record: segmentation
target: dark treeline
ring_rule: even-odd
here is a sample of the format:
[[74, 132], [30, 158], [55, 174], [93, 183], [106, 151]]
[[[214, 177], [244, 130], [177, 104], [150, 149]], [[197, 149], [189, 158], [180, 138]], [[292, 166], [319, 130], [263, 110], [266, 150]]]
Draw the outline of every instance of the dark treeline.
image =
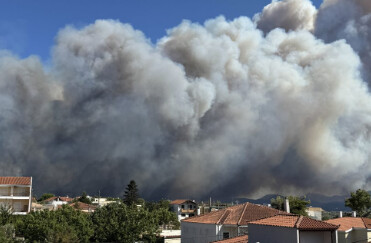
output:
[[34, 242], [134, 242], [140, 240], [146, 242], [158, 242], [159, 227], [166, 225], [170, 225], [174, 228], [180, 228], [175, 214], [169, 211], [169, 201], [161, 201], [159, 202], [150, 202], [139, 205], [127, 205], [120, 202], [112, 203], [102, 207], [98, 208], [94, 212], [90, 214], [82, 212], [73, 207], [66, 205], [55, 211], [50, 211], [46, 210], [42, 211], [34, 212], [24, 216], [14, 215], [6, 208], [2, 207], [0, 213], [0, 242], [15, 242], [19, 241]]

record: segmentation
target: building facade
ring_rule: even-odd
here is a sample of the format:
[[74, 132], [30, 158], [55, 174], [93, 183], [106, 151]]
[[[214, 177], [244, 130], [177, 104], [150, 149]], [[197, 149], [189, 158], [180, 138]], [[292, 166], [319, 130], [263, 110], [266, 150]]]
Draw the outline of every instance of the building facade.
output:
[[295, 243], [338, 243], [337, 232], [339, 226], [307, 217], [296, 215], [278, 215], [272, 217], [250, 222], [248, 226], [249, 228], [249, 241], [253, 242], [268, 243], [288, 243], [286, 242]]
[[11, 210], [13, 214], [18, 215], [24, 215], [30, 212], [31, 208], [32, 184], [32, 177], [0, 177], [0, 206], [6, 207]]
[[187, 218], [199, 215], [198, 204], [191, 200], [187, 200], [181, 199], [179, 200], [175, 200], [170, 202], [170, 206], [172, 211], [176, 213], [177, 216], [179, 221]]
[[228, 239], [248, 234], [248, 222], [259, 219], [274, 216], [280, 214], [287, 214], [287, 213], [271, 208], [264, 206], [250, 203], [246, 203], [215, 211], [214, 211], [204, 215], [185, 219], [181, 221], [181, 235], [182, 243], [205, 243]]

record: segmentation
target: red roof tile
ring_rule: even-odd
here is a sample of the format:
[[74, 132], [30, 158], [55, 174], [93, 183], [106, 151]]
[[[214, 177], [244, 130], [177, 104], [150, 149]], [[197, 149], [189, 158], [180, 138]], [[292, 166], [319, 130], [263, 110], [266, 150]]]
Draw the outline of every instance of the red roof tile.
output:
[[274, 216], [280, 214], [287, 214], [287, 213], [265, 206], [250, 203], [242, 204], [230, 207], [209, 213], [204, 215], [192, 217], [183, 220], [181, 221], [188, 222], [209, 224], [218, 224], [241, 225], [247, 225], [248, 222], [268, 217]]
[[242, 235], [244, 236], [240, 236], [228, 239], [217, 241], [214, 242], [223, 243], [248, 243], [248, 235]]
[[96, 206], [80, 202], [76, 202], [69, 205], [72, 207], [80, 210], [93, 211], [98, 207]]
[[354, 228], [365, 228], [370, 229], [371, 227], [371, 219], [367, 218], [353, 217], [344, 217], [340, 218], [332, 219], [326, 221], [326, 222], [334, 224], [340, 225], [339, 229], [337, 230], [342, 231], [346, 231], [350, 230]]
[[5, 185], [31, 185], [32, 177], [0, 177], [0, 184]]
[[191, 200], [185, 199], [176, 199], [178, 200], [174, 200], [169, 203], [172, 205], [178, 204], [182, 204], [186, 202], [196, 203]]
[[309, 231], [316, 230], [314, 231], [331, 230], [335, 230], [339, 228], [339, 226], [326, 222], [317, 220], [302, 216], [296, 215], [277, 215], [272, 217], [266, 218], [259, 220], [250, 222], [249, 224], [262, 225], [282, 227], [295, 228], [305, 231]]

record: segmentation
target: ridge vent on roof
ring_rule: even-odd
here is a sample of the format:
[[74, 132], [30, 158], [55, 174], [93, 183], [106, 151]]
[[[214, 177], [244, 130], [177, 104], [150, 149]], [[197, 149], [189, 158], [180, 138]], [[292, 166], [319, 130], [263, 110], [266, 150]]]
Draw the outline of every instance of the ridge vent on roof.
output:
[[300, 226], [301, 221], [302, 223], [303, 217], [303, 216], [300, 216], [295, 224], [295, 228], [299, 228]]
[[225, 211], [220, 219], [217, 223], [218, 224], [223, 224], [224, 222], [231, 212], [230, 210], [225, 210]]

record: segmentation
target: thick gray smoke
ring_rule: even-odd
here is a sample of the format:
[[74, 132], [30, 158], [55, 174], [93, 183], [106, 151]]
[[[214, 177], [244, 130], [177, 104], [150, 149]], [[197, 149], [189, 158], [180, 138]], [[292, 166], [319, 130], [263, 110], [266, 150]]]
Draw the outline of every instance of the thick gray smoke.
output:
[[[337, 16], [324, 5], [318, 13], [309, 1], [290, 0], [273, 3], [251, 21], [247, 16], [228, 21], [222, 17], [210, 20], [201, 25], [185, 21], [173, 29], [155, 45], [149, 42], [142, 33], [116, 21], [100, 20], [82, 29], [67, 27], [58, 34], [53, 52], [53, 65], [46, 70], [35, 56], [21, 60], [6, 52], [0, 54], [0, 126], [1, 140], [0, 167], [3, 175], [30, 175], [34, 177], [34, 185], [39, 192], [78, 193], [85, 190], [92, 194], [121, 195], [129, 179], [136, 179], [145, 198], [182, 197], [201, 198], [210, 195], [227, 198], [238, 196], [249, 196], [267, 193], [320, 192], [333, 194], [368, 186], [371, 152], [371, 99], [364, 73], [367, 57], [359, 56], [356, 47], [346, 39], [333, 42], [317, 33], [330, 33], [325, 30], [326, 15]], [[354, 40], [358, 36], [369, 46], [371, 42], [362, 35], [353, 35]], [[274, 19], [283, 14], [286, 18], [279, 23]], [[323, 17], [322, 32], [318, 26]], [[342, 2], [330, 1], [340, 7]], [[326, 40], [317, 39], [313, 33]], [[279, 4], [288, 4], [286, 9]]]

